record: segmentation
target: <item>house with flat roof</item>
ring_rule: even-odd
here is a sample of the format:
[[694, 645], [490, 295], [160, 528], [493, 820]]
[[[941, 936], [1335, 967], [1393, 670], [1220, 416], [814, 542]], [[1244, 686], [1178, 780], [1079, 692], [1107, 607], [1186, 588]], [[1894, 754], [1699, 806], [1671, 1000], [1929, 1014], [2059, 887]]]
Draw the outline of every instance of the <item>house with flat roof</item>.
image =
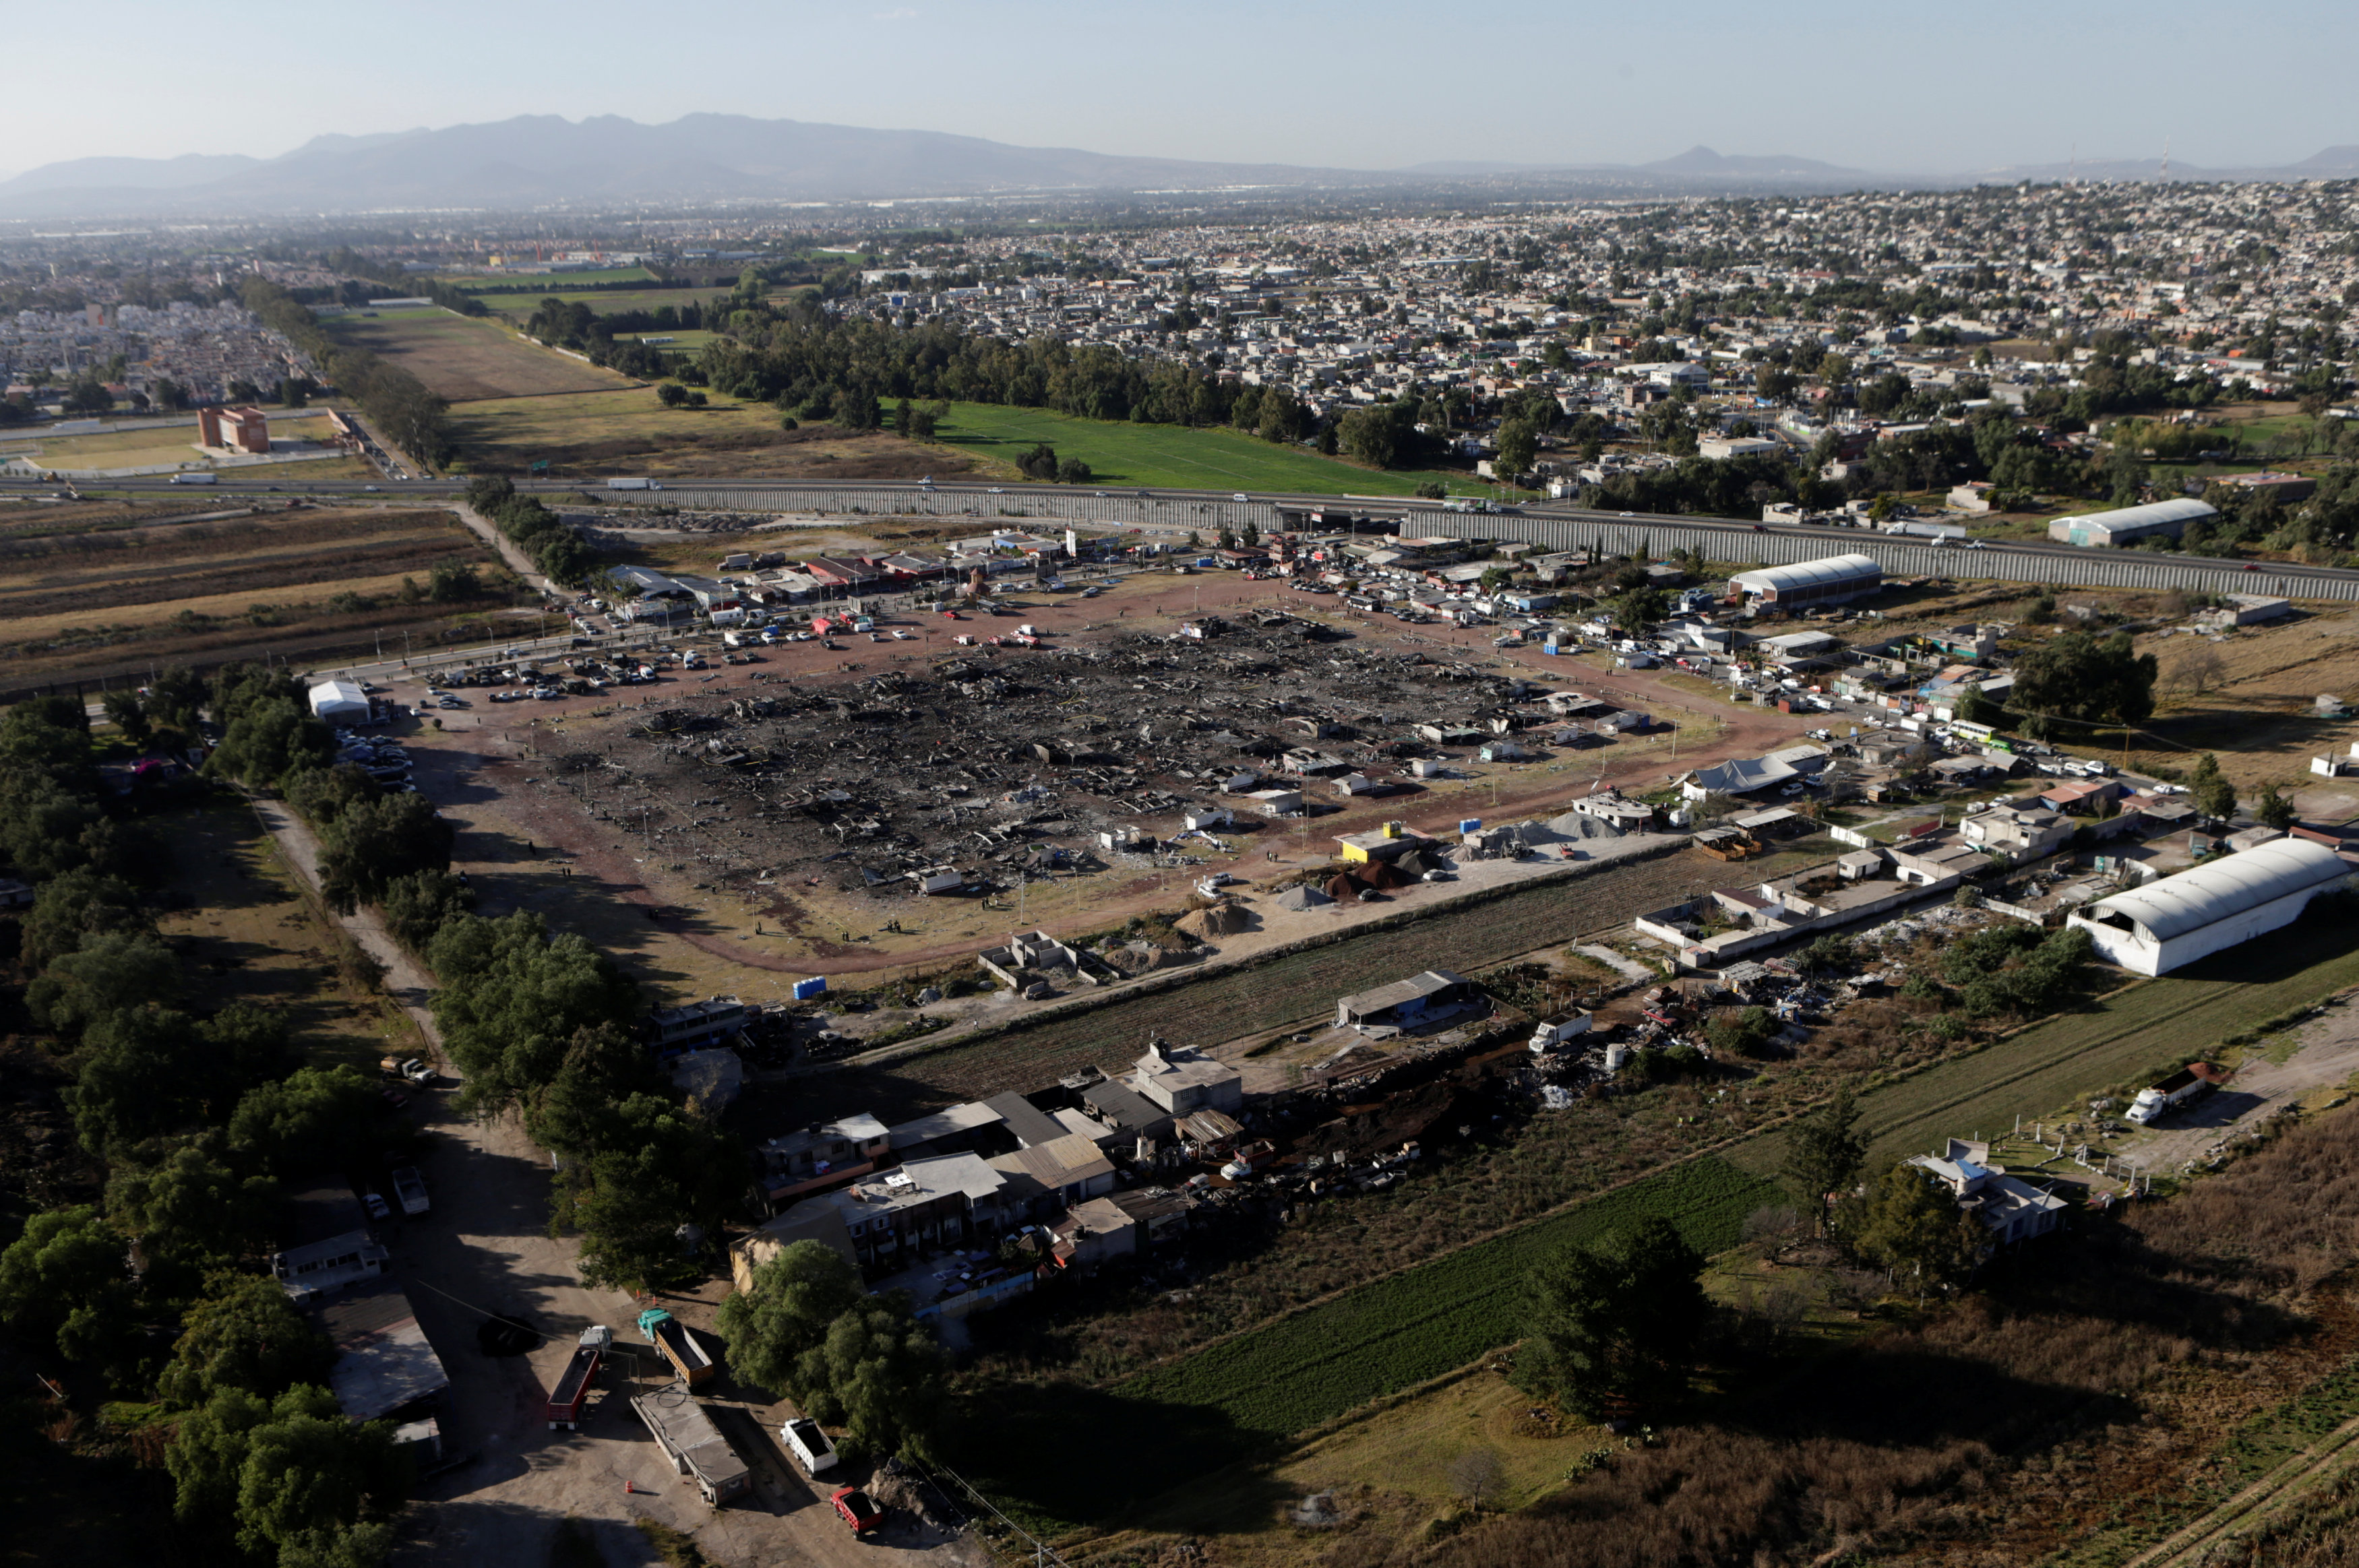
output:
[[1190, 1047], [1169, 1046], [1158, 1041], [1136, 1061], [1127, 1082], [1141, 1097], [1170, 1116], [1183, 1117], [1199, 1110], [1234, 1111], [1242, 1106], [1242, 1079], [1239, 1071]]
[[1948, 1139], [1943, 1153], [1913, 1156], [1904, 1162], [1923, 1171], [1946, 1188], [1963, 1211], [1973, 1216], [1987, 1228], [1995, 1246], [2011, 1245], [2052, 1231], [2060, 1226], [2066, 1203], [2050, 1190], [2034, 1186], [1989, 1163], [1987, 1142]]

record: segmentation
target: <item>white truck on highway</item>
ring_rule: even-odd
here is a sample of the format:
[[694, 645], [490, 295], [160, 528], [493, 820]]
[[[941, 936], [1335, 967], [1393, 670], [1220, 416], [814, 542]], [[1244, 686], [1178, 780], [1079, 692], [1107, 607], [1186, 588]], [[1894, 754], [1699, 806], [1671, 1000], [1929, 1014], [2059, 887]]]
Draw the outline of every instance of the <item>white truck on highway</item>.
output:
[[2156, 1084], [2139, 1091], [2125, 1113], [2129, 1120], [2139, 1125], [2151, 1125], [2171, 1109], [2199, 1099], [2226, 1076], [2206, 1063], [2196, 1062]]
[[662, 489], [661, 483], [646, 477], [619, 477], [608, 479], [605, 483], [607, 489], [616, 491], [639, 491], [658, 490]]

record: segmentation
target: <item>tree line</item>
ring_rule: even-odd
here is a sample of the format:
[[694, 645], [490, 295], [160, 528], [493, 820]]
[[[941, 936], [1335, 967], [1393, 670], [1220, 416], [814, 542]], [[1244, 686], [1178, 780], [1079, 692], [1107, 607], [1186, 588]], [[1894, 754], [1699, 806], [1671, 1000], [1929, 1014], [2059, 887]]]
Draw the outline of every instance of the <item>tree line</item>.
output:
[[[472, 893], [448, 869], [453, 833], [419, 795], [384, 795], [359, 768], [333, 762], [333, 737], [302, 708], [299, 683], [258, 676], [248, 669], [218, 683], [214, 711], [223, 733], [207, 770], [254, 789], [276, 791], [321, 837], [322, 893], [342, 911], [374, 906], [393, 936], [428, 967], [440, 983], [430, 1003], [449, 1056], [466, 1076], [458, 1103], [478, 1114], [519, 1113], [528, 1132], [565, 1162], [552, 1206], [552, 1227], [581, 1236], [582, 1273], [592, 1282], [639, 1291], [681, 1284], [699, 1277], [722, 1218], [751, 1179], [741, 1146], [683, 1100], [637, 1035], [647, 1007], [638, 985], [575, 934], [549, 935], [540, 916], [522, 912], [494, 920], [473, 914]], [[683, 1223], [701, 1233], [695, 1244], [682, 1244]]]
[[544, 576], [569, 588], [580, 588], [599, 571], [602, 558], [596, 550], [535, 496], [517, 493], [512, 481], [504, 477], [480, 477], [469, 481], [467, 503], [495, 524], [504, 535], [526, 552]]
[[[106, 1173], [102, 1199], [32, 1213], [0, 1256], [0, 1322], [38, 1355], [82, 1366], [117, 1392], [151, 1402], [178, 1523], [201, 1551], [236, 1552], [287, 1568], [367, 1568], [384, 1558], [410, 1476], [386, 1422], [349, 1422], [324, 1385], [333, 1351], [260, 1268], [268, 1252], [280, 1183], [332, 1173], [404, 1142], [373, 1082], [348, 1066], [303, 1065], [281, 1014], [246, 1003], [193, 1011], [187, 965], [154, 925], [156, 883], [171, 863], [164, 841], [140, 825], [108, 816], [99, 799], [88, 723], [79, 699], [49, 697], [0, 713], [0, 844], [15, 871], [37, 883], [33, 904], [13, 926], [27, 1011], [71, 1080], [64, 1097], [80, 1145]], [[254, 671], [226, 673], [244, 696], [210, 692], [185, 671], [170, 672], [124, 709], [157, 737], [191, 730], [199, 703], [258, 704]]]
[[259, 277], [246, 279], [242, 293], [245, 307], [313, 358], [339, 391], [351, 397], [388, 438], [426, 464], [440, 466], [449, 459], [454, 445], [447, 423], [448, 403], [404, 369], [367, 350], [337, 345], [322, 330], [315, 315], [285, 288]]

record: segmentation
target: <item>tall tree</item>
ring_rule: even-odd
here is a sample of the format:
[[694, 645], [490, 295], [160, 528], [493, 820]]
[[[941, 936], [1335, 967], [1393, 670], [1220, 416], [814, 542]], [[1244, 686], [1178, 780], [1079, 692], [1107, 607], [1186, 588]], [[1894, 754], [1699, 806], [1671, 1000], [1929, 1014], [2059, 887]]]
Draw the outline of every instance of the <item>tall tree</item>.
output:
[[1823, 1234], [1831, 1203], [1857, 1175], [1866, 1156], [1866, 1139], [1858, 1130], [1859, 1112], [1851, 1084], [1839, 1085], [1832, 1098], [1816, 1111], [1796, 1122], [1788, 1130], [1782, 1173], [1799, 1198], [1810, 1206]]
[[209, 1282], [208, 1293], [189, 1307], [172, 1358], [157, 1385], [159, 1398], [190, 1409], [205, 1405], [220, 1391], [235, 1390], [270, 1400], [298, 1384], [323, 1382], [336, 1354], [324, 1334], [299, 1312], [275, 1280], [223, 1273]]
[[2044, 734], [2058, 727], [2049, 720], [2068, 720], [2076, 737], [2089, 725], [2103, 722], [2135, 725], [2153, 712], [2153, 689], [2158, 672], [2155, 655], [2136, 654], [2127, 632], [2103, 638], [2070, 631], [2027, 653], [2017, 662], [2013, 708], [2028, 716], [2025, 728]]
[[717, 1315], [717, 1327], [725, 1343], [731, 1369], [738, 1378], [800, 1400], [812, 1382], [824, 1376], [823, 1362], [804, 1368], [803, 1359], [822, 1348], [832, 1322], [859, 1303], [864, 1293], [856, 1267], [834, 1249], [813, 1239], [792, 1243], [755, 1269], [750, 1286], [723, 1299]]
[[1668, 1220], [1656, 1217], [1592, 1244], [1573, 1244], [1536, 1270], [1530, 1281], [1525, 1340], [1516, 1368], [1519, 1386], [1592, 1417], [1673, 1397], [1685, 1387], [1709, 1308], [1700, 1280], [1703, 1260]]
[[818, 1420], [845, 1423], [853, 1442], [864, 1453], [928, 1458], [946, 1399], [943, 1360], [930, 1332], [913, 1319], [906, 1293], [896, 1292], [880, 1298], [867, 1298], [832, 1321], [817, 1357], [824, 1365], [824, 1383], [809, 1388], [808, 1404]]
[[1987, 1247], [1982, 1224], [1962, 1210], [1948, 1189], [1935, 1175], [1904, 1162], [1891, 1166], [1870, 1186], [1854, 1244], [1861, 1254], [1884, 1270], [1898, 1286], [1923, 1293], [1948, 1290], [1967, 1279]]

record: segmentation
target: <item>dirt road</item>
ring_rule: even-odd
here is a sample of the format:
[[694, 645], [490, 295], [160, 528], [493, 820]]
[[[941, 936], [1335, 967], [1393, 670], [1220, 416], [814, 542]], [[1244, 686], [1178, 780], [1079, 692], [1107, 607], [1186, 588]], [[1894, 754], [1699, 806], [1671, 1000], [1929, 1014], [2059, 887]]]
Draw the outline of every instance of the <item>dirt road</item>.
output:
[[2124, 1162], [2147, 1174], [2170, 1174], [2207, 1159], [2230, 1137], [2316, 1090], [2359, 1081], [2359, 1010], [2347, 994], [2331, 1002], [2323, 1015], [2300, 1028], [2297, 1048], [2281, 1063], [2256, 1057], [2238, 1068], [2230, 1083], [2182, 1110], [2171, 1113], [2120, 1156]]

